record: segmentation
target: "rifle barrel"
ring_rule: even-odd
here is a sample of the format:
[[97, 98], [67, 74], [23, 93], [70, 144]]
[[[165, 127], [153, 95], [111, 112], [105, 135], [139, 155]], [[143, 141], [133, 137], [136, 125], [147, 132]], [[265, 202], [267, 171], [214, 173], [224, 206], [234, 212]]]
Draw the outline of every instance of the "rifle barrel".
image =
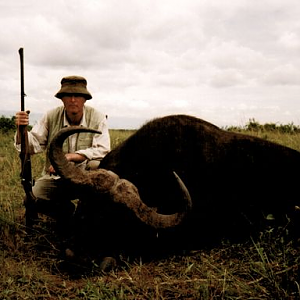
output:
[[24, 99], [25, 95], [24, 86], [24, 49], [22, 48], [19, 49], [20, 61], [20, 69], [21, 87], [21, 111], [25, 111], [25, 106]]
[[[23, 186], [26, 196], [25, 202], [26, 212], [26, 224], [29, 229], [33, 226], [35, 218], [37, 220], [37, 212], [35, 206], [36, 198], [32, 191], [33, 182], [32, 178], [31, 165], [30, 155], [28, 149], [28, 140], [27, 125], [20, 125], [21, 145], [21, 151], [20, 155], [21, 163], [21, 182]], [[25, 111], [25, 101], [24, 97], [26, 96], [24, 90], [24, 51], [22, 47], [19, 50], [20, 59], [21, 89], [21, 111]]]

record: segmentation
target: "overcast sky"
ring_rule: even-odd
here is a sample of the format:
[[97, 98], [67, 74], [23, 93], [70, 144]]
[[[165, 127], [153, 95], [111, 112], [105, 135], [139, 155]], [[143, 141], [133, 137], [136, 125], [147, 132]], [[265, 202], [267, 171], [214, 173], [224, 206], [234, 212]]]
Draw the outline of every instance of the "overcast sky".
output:
[[87, 103], [108, 114], [111, 127], [126, 128], [135, 128], [152, 118], [165, 115], [181, 113], [193, 115], [220, 126], [243, 126], [252, 118], [261, 123], [300, 124], [300, 0], [108, 0], [0, 0], [0, 110], [20, 110], [20, 65], [18, 49], [23, 46], [25, 57], [25, 74], [26, 108], [35, 113], [42, 113], [62, 103], [53, 95], [59, 90], [61, 77], [69, 75], [82, 75], [88, 80], [88, 88], [94, 98]]

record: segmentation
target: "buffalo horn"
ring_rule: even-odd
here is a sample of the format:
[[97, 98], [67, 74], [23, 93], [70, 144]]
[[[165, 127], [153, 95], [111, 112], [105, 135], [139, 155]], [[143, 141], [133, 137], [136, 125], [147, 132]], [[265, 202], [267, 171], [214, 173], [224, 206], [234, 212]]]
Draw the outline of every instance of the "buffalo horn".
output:
[[184, 211], [168, 215], [158, 213], [153, 209], [147, 206], [141, 199], [139, 195], [138, 190], [132, 183], [125, 179], [120, 179], [118, 175], [109, 170], [101, 169], [87, 172], [75, 167], [72, 163], [68, 162], [63, 152], [62, 147], [64, 140], [69, 136], [75, 133], [82, 132], [89, 132], [100, 133], [99, 131], [83, 127], [76, 126], [65, 128], [59, 131], [57, 135], [53, 139], [50, 145], [49, 152], [49, 158], [56, 172], [64, 179], [78, 185], [92, 188], [95, 193], [106, 193], [110, 194], [112, 201], [123, 205], [135, 213], [135, 214], [141, 221], [150, 226], [157, 229], [162, 228], [168, 228], [176, 226], [180, 224], [191, 209], [192, 205], [192, 201], [188, 190], [176, 172], [173, 172], [176, 179], [184, 201], [186, 206]]

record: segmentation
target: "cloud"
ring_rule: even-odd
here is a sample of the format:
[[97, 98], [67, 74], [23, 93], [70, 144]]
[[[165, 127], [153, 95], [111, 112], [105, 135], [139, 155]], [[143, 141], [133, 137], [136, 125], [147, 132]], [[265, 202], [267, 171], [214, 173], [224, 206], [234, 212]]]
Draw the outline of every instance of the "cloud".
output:
[[113, 117], [128, 119], [147, 119], [160, 115], [174, 113], [192, 114], [222, 124], [226, 122], [235, 123], [247, 117], [280, 120], [299, 120], [297, 114], [300, 110], [298, 98], [300, 86], [299, 77], [300, 63], [299, 50], [300, 46], [299, 27], [300, 3], [296, 0], [263, 0], [255, 3], [247, 0], [202, 1], [190, 0], [138, 0], [116, 1], [79, 0], [67, 1], [61, 0], [43, 1], [29, 0], [23, 1], [0, 2], [0, 40], [1, 44], [0, 77], [0, 109], [7, 108], [8, 98], [10, 109], [16, 110], [19, 106], [19, 60], [17, 51], [22, 45], [25, 50], [25, 80], [28, 106], [43, 112], [61, 103], [53, 96], [59, 88], [62, 76], [74, 74], [85, 76], [88, 80], [88, 87], [94, 96], [91, 104]]
[[[289, 50], [291, 49], [297, 51], [299, 51], [300, 47], [300, 36], [299, 32], [294, 32], [286, 31], [288, 32], [283, 32], [281, 36], [279, 38], [279, 43], [280, 43]], [[299, 24], [297, 24], [298, 29], [300, 29], [300, 21]]]
[[298, 67], [290, 64], [286, 64], [279, 66], [275, 67], [267, 72], [266, 73], [264, 77], [263, 82], [267, 84], [268, 85], [293, 85], [300, 86], [300, 71]]

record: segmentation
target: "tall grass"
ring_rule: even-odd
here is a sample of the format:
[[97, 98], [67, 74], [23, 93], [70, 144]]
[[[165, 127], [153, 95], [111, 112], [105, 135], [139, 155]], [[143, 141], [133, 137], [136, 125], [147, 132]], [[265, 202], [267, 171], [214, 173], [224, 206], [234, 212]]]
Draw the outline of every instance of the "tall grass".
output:
[[[101, 273], [95, 260], [89, 266], [67, 265], [61, 256], [56, 238], [52, 235], [51, 226], [45, 221], [45, 226], [35, 232], [28, 239], [24, 225], [23, 191], [20, 181], [20, 162], [19, 157], [13, 146], [13, 132], [1, 133], [0, 142], [0, 166], [1, 170], [0, 191], [0, 299], [189, 299], [300, 299], [299, 278], [299, 266], [300, 252], [298, 246], [287, 241], [272, 228], [261, 234], [260, 238], [240, 244], [224, 244], [212, 249], [203, 249], [184, 256], [173, 256], [156, 261], [145, 262], [141, 259], [133, 262], [123, 260], [123, 264], [115, 270], [105, 274]], [[251, 134], [286, 145], [300, 151], [300, 133], [284, 133], [247, 130], [246, 134]], [[134, 131], [123, 131], [112, 130], [111, 135], [114, 148]], [[44, 160], [44, 155], [32, 156], [33, 175], [37, 178], [40, 174]]]
[[113, 149], [115, 148], [127, 138], [135, 132], [135, 130], [116, 130], [112, 129], [108, 132], [110, 133], [111, 141], [111, 148]]

